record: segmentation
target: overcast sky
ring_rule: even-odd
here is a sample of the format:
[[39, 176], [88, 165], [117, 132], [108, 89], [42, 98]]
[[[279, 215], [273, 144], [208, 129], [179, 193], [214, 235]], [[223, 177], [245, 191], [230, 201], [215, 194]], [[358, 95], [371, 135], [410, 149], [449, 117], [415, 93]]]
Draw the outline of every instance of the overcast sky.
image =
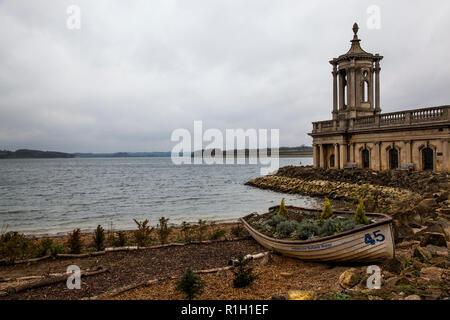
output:
[[[384, 56], [381, 66], [381, 106], [384, 113], [410, 108], [450, 104], [450, 35], [450, 1], [378, 1], [222, 0], [85, 0], [0, 0], [0, 149], [29, 148], [70, 152], [168, 151], [175, 145], [169, 138], [175, 128], [193, 129], [193, 120], [203, 120], [204, 128], [280, 128], [280, 145], [293, 146], [310, 143], [311, 122], [330, 119], [332, 108], [332, 78], [329, 60], [349, 51], [353, 22], [359, 22], [362, 48], [371, 53], [379, 53]], [[71, 3], [81, 7], [81, 29], [69, 30], [66, 25], [69, 16], [66, 11]], [[372, 16], [366, 12], [370, 5], [377, 5], [381, 10], [380, 29], [368, 29], [367, 22]]]

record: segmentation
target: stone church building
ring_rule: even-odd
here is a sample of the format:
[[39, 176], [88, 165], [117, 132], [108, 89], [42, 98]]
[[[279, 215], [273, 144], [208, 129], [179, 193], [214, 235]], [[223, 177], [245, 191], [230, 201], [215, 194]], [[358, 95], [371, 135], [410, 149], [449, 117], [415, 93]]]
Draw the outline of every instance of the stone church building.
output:
[[433, 107], [388, 113], [382, 113], [380, 105], [380, 61], [384, 58], [380, 55], [368, 53], [361, 48], [357, 33], [359, 28], [356, 22], [353, 27], [354, 34], [350, 50], [345, 54], [330, 61], [333, 68], [333, 103], [332, 120], [313, 122], [313, 130], [309, 135], [313, 137], [314, 157], [314, 168], [342, 168], [351, 167], [368, 168], [376, 170], [403, 169], [450, 171], [450, 106]]

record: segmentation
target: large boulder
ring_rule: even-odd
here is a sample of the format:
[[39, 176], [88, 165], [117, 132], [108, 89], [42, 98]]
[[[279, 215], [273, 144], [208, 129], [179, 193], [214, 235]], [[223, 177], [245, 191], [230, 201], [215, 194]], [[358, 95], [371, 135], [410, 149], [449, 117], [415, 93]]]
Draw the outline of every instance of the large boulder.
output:
[[386, 260], [382, 263], [381, 268], [384, 272], [385, 271], [391, 272], [395, 274], [399, 274], [403, 269], [405, 265], [405, 262], [399, 259], [397, 258], [399, 257], [394, 257], [396, 258]]
[[422, 237], [420, 245], [424, 247], [431, 244], [436, 246], [447, 247], [446, 238], [445, 234], [436, 232], [425, 232]]
[[414, 233], [412, 228], [408, 225], [399, 220], [394, 219], [393, 222], [393, 228], [394, 238], [396, 243], [399, 243], [405, 240], [410, 239], [414, 237]]
[[340, 275], [339, 279], [339, 283], [344, 289], [348, 289], [352, 288], [358, 284], [361, 280], [363, 275], [361, 271], [355, 268], [352, 268], [345, 271]]
[[443, 257], [448, 258], [449, 254], [448, 249], [445, 247], [438, 246], [432, 245], [431, 244], [426, 246], [426, 249], [430, 252], [433, 257]]
[[428, 232], [435, 232], [445, 234], [445, 228], [442, 222], [436, 222], [431, 225], [418, 232], [414, 235], [414, 239], [417, 240], [421, 240], [425, 233]]
[[419, 214], [422, 218], [427, 217], [435, 217], [436, 215], [436, 210], [439, 206], [435, 199], [433, 198], [426, 198], [421, 201], [414, 209], [415, 212]]

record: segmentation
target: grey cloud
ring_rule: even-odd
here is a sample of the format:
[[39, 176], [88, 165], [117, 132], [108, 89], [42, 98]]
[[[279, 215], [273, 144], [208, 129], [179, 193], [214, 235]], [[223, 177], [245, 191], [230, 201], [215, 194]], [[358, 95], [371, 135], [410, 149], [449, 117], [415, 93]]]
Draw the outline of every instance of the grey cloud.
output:
[[[118, 0], [101, 1], [5, 0], [0, 2], [0, 149], [32, 148], [60, 150], [70, 152], [159, 151], [171, 150], [170, 133], [177, 128], [192, 129], [194, 120], [203, 120], [205, 128], [280, 128], [281, 145], [297, 145], [311, 142], [307, 134], [311, 129], [311, 121], [330, 119], [332, 104], [332, 83], [330, 59], [346, 52], [350, 46], [352, 22], [359, 21], [361, 44], [366, 51], [383, 54], [381, 78], [382, 108], [384, 112], [449, 103], [450, 66], [446, 63], [450, 42], [447, 32], [450, 28], [450, 4], [445, 0], [428, 3], [424, 1], [346, 1], [250, 0], [244, 1], [220, 0], [159, 0], [126, 2]], [[66, 7], [72, 4], [80, 5], [82, 12], [82, 30], [71, 31], [66, 28]], [[377, 4], [381, 9], [381, 30], [369, 30], [366, 25], [368, 5]]]

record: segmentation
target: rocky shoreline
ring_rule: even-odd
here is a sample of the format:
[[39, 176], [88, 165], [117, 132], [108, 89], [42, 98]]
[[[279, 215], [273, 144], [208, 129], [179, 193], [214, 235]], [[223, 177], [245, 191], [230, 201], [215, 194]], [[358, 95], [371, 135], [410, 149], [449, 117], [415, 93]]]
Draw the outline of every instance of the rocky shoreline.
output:
[[289, 166], [279, 169], [276, 174], [261, 177], [248, 181], [246, 185], [286, 193], [296, 193], [306, 195], [347, 201], [350, 205], [354, 204], [360, 199], [364, 199], [368, 211], [387, 213], [393, 217], [394, 237], [396, 245], [396, 257], [382, 264], [383, 278], [381, 289], [375, 291], [366, 289], [367, 274], [363, 268], [351, 268], [342, 273], [338, 281], [343, 290], [340, 294], [355, 299], [369, 296], [375, 299], [401, 299], [410, 300], [433, 299], [448, 299], [450, 287], [449, 251], [450, 243], [450, 175], [446, 173], [424, 172], [394, 171], [379, 172], [368, 170], [354, 169], [332, 170], [315, 169], [311, 167], [299, 167]]
[[332, 170], [315, 169], [311, 167], [299, 167], [290, 166], [279, 169], [277, 174], [260, 177], [250, 180], [245, 184], [256, 187], [286, 193], [293, 193], [339, 200], [345, 200], [351, 205], [356, 205], [359, 199], [364, 199], [367, 211], [387, 213], [393, 217], [396, 242], [417, 239], [417, 233], [428, 227], [441, 230], [448, 230], [450, 217], [450, 179], [448, 173], [395, 171], [379, 172], [368, 170], [354, 169]]

